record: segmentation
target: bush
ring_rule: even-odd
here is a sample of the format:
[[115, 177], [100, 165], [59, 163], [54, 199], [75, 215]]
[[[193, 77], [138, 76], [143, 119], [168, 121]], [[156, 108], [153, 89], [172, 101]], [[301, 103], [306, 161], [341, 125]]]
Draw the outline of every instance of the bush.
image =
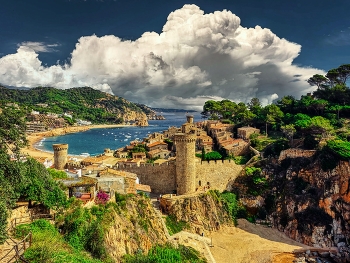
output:
[[93, 259], [86, 254], [73, 249], [64, 241], [62, 237], [54, 226], [50, 222], [46, 220], [40, 219], [30, 224], [26, 224], [20, 225], [16, 228], [16, 235], [25, 235], [32, 231], [32, 245], [25, 251], [24, 255], [25, 259], [26, 259], [32, 263], [43, 263], [47, 262], [60, 263], [73, 263], [77, 262], [88, 263], [102, 263], [101, 261]]

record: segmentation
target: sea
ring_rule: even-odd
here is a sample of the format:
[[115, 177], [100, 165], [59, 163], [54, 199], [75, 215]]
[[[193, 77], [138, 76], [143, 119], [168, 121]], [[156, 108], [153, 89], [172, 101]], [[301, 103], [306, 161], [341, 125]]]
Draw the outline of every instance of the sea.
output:
[[60, 136], [50, 137], [43, 138], [43, 139], [34, 145], [34, 147], [40, 150], [53, 153], [52, 144], [56, 144], [65, 143], [69, 145], [68, 152], [69, 155], [84, 156], [95, 156], [104, 152], [104, 149], [108, 148], [112, 150], [118, 149], [126, 146], [132, 141], [137, 140], [141, 141], [149, 135], [155, 132], [162, 132], [172, 126], [179, 127], [186, 122], [186, 115], [193, 115], [195, 122], [202, 120], [199, 112], [192, 112], [188, 113], [184, 112], [157, 112], [157, 115], [163, 115], [166, 120], [149, 120], [149, 126], [145, 127], [130, 126], [126, 127], [104, 128], [92, 129], [82, 132], [68, 134]]

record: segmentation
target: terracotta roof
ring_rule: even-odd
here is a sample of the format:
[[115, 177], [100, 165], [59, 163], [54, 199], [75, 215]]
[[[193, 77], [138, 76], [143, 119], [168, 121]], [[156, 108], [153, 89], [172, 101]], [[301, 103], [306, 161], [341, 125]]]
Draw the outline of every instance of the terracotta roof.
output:
[[167, 145], [167, 143], [160, 141], [158, 141], [147, 145], [147, 147], [153, 147], [159, 145]]

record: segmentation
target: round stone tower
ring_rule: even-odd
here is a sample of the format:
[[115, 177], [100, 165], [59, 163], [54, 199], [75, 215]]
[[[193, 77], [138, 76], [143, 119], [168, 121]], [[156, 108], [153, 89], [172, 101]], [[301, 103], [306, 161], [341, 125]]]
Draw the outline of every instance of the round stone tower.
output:
[[68, 146], [68, 144], [53, 144], [54, 156], [54, 165], [55, 169], [60, 170], [64, 170], [64, 168], [67, 162]]
[[176, 133], [174, 140], [176, 147], [176, 177], [177, 191], [177, 195], [181, 195], [188, 194], [195, 192], [196, 167], [195, 158], [195, 150], [196, 134], [190, 133], [191, 134], [180, 133]]

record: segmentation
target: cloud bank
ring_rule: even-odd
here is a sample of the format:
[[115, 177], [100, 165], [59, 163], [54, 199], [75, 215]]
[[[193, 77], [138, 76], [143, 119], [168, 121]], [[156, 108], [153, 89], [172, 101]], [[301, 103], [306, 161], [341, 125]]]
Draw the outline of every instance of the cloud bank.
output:
[[16, 53], [0, 57], [0, 84], [22, 87], [53, 86], [62, 89], [81, 86], [88, 86], [123, 97], [132, 101], [158, 107], [195, 109], [200, 110], [207, 99], [227, 99], [246, 102], [257, 96], [263, 104], [271, 103], [274, 99], [289, 95], [297, 97], [314, 89], [305, 81], [314, 74], [325, 74], [322, 70], [292, 65], [293, 60], [300, 54], [301, 46], [278, 37], [268, 29], [257, 26], [253, 28], [241, 27], [239, 17], [227, 10], [206, 14], [195, 5], [186, 5], [170, 13], [161, 33], [146, 32], [135, 41], [124, 40], [112, 35], [98, 37], [94, 35], [81, 37], [72, 52], [70, 62], [64, 65], [44, 66], [38, 58], [38, 52], [49, 52], [54, 46], [46, 46], [42, 43], [32, 42], [21, 43]]

